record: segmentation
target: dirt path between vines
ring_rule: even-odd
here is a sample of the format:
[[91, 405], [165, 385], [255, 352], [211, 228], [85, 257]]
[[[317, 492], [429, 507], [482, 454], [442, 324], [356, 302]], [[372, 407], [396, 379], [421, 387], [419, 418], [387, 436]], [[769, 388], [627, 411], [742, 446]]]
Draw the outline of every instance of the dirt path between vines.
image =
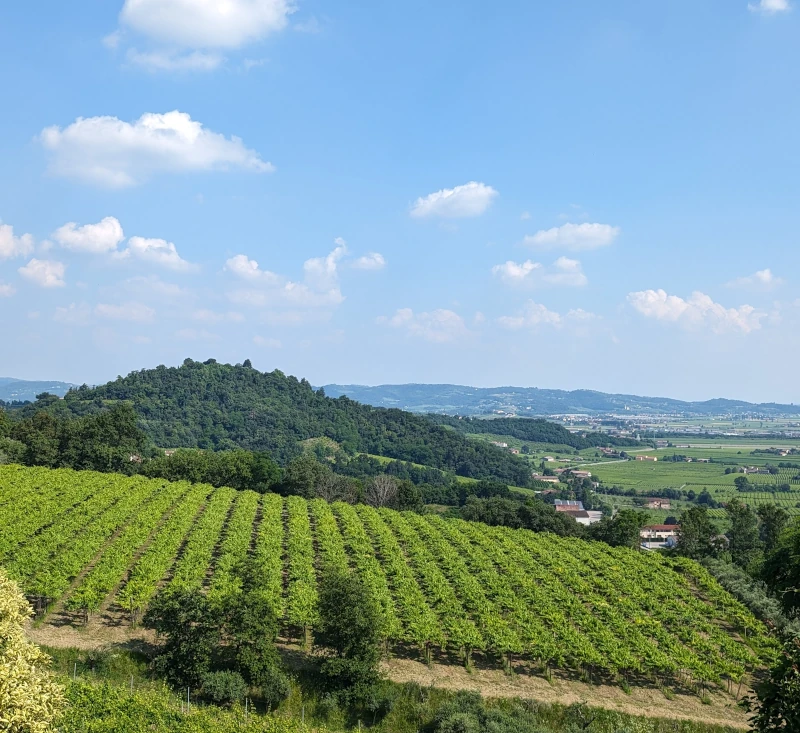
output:
[[[430, 666], [412, 659], [394, 658], [381, 665], [389, 678], [398, 683], [415, 682], [424, 687], [430, 686], [451, 690], [471, 690], [490, 698], [512, 697], [565, 705], [582, 703], [631, 715], [693, 721], [727, 726], [744, 730], [748, 729], [747, 716], [731, 696], [720, 694], [710, 694], [711, 704], [703, 704], [697, 696], [675, 693], [674, 699], [667, 699], [663, 692], [655, 688], [632, 687], [629, 695], [618, 686], [599, 684], [590, 685], [579, 681], [553, 676], [551, 683], [539, 674], [520, 673], [509, 676], [499, 669], [476, 669], [469, 673], [462, 666], [434, 662]], [[75, 648], [86, 650], [138, 642], [154, 643], [154, 633], [143, 629], [131, 629], [122, 615], [107, 612], [92, 619], [87, 626], [69, 623], [67, 618], [61, 617], [58, 623], [30, 624], [27, 631], [29, 638], [37, 644], [58, 648]], [[282, 650], [296, 660], [300, 649], [292, 645], [281, 644]]]

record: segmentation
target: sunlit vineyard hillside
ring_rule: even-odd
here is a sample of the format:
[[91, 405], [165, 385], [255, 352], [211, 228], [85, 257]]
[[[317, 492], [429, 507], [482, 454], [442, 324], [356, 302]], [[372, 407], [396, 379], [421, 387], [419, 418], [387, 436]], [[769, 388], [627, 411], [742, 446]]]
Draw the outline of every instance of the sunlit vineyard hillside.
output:
[[225, 593], [238, 582], [237, 569], [252, 554], [258, 583], [291, 637], [311, 636], [317, 619], [318, 581], [331, 571], [350, 569], [361, 576], [381, 607], [381, 637], [399, 653], [442, 654], [457, 662], [476, 654], [497, 665], [523, 660], [544, 666], [606, 674], [731, 685], [772, 655], [773, 644], [763, 625], [727, 593], [698, 564], [572, 539], [376, 508], [195, 485], [99, 473], [0, 466], [0, 562], [21, 585], [43, 617], [57, 609], [72, 612], [74, 624], [111, 609], [129, 623], [138, 620], [161, 586], [204, 587], [208, 593]]

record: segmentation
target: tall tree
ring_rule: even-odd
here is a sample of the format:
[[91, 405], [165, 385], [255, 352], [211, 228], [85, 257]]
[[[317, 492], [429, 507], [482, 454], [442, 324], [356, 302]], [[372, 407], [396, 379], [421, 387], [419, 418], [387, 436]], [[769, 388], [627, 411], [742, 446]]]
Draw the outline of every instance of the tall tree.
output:
[[679, 554], [694, 559], [700, 559], [714, 554], [714, 548], [712, 542], [716, 531], [704, 507], [695, 506], [681, 514], [680, 523], [677, 533], [678, 544], [677, 549]]
[[794, 638], [786, 643], [775, 666], [771, 670], [769, 679], [762, 683], [757, 690], [756, 714], [753, 718], [754, 730], [760, 733], [788, 733], [800, 730], [800, 638]]
[[332, 688], [350, 690], [358, 697], [366, 695], [379, 680], [380, 640], [380, 610], [375, 600], [359, 577], [351, 573], [336, 573], [325, 576], [320, 590], [319, 601], [320, 623], [315, 635], [315, 642], [321, 649], [321, 673]]
[[365, 499], [366, 503], [374, 507], [392, 507], [396, 505], [399, 487], [399, 482], [394, 477], [383, 474], [370, 478], [365, 487]]
[[749, 505], [745, 504], [736, 498], [728, 502], [726, 509], [730, 524], [730, 528], [727, 533], [732, 561], [741, 567], [747, 569], [760, 555], [760, 546], [758, 522], [756, 514]]
[[622, 509], [613, 518], [605, 517], [598, 523], [589, 528], [589, 537], [606, 543], [612, 546], [626, 547], [637, 550], [641, 544], [640, 530], [647, 523], [648, 517], [647, 513], [628, 509]]
[[759, 533], [761, 541], [764, 546], [765, 553], [769, 553], [773, 551], [777, 545], [781, 534], [788, 523], [789, 517], [788, 512], [782, 507], [776, 504], [761, 504], [757, 510], [757, 514], [760, 521], [760, 529]]
[[766, 558], [762, 568], [762, 578], [780, 600], [787, 614], [792, 615], [800, 613], [800, 519], [796, 519], [791, 525], [787, 526], [781, 534], [775, 548]]

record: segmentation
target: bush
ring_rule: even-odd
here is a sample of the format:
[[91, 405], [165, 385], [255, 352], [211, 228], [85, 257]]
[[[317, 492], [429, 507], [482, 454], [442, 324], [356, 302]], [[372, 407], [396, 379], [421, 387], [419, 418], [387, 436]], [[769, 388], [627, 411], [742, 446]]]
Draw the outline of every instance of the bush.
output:
[[245, 680], [238, 672], [228, 671], [219, 671], [205, 673], [202, 678], [202, 695], [210, 701], [219, 705], [230, 705], [241, 700], [246, 696], [248, 689]]

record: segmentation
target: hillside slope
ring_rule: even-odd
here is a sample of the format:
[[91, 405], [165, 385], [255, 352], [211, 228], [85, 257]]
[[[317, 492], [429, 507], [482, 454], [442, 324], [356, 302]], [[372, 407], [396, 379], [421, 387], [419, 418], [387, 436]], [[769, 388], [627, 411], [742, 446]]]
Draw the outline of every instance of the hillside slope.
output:
[[38, 394], [45, 392], [62, 396], [75, 385], [58, 381], [31, 381], [5, 377], [0, 377], [0, 401], [6, 402], [23, 401], [33, 401]]
[[268, 451], [282, 463], [299, 451], [298, 441], [324, 436], [337, 442], [346, 450], [376, 454], [451, 471], [466, 477], [499, 479], [518, 486], [526, 486], [531, 478], [526, 462], [517, 457], [432, 423], [425, 418], [395, 409], [388, 410], [362, 405], [347, 398], [331, 399], [308, 383], [277, 371], [262, 373], [246, 365], [231, 366], [210, 360], [204, 363], [186, 360], [180, 368], [159, 367], [136, 372], [94, 389], [83, 387], [68, 393], [64, 402], [54, 407], [81, 414], [118, 401], [130, 402], [139, 414], [141, 427], [159, 447], [195, 447], [213, 449], [241, 448]]
[[107, 611], [116, 599], [116, 625], [140, 616], [163, 581], [176, 588], [205, 588], [221, 594], [237, 585], [235, 570], [249, 554], [257, 561], [247, 570], [295, 638], [318, 623], [318, 584], [331, 574], [351, 569], [362, 577], [380, 607], [380, 634], [401, 655], [416, 647], [429, 661], [437, 648], [451, 662], [470, 652], [483, 653], [485, 663], [496, 668], [521, 659], [563, 669], [592, 669], [601, 675], [668, 679], [726, 685], [774, 656], [774, 643], [763, 626], [698, 564], [572, 538], [369, 507], [228, 489], [85, 472], [0, 465], [0, 562], [31, 598], [55, 612], [74, 611], [73, 623], [89, 614]]
[[765, 415], [800, 414], [800, 406], [770, 403], [757, 404], [727, 399], [715, 399], [699, 402], [690, 402], [667, 398], [605, 393], [591, 390], [562, 390], [504, 386], [492, 388], [483, 388], [446, 384], [414, 384], [370, 386], [333, 384], [324, 386], [326, 393], [335, 396], [345, 395], [361, 402], [377, 406], [394, 407], [414, 412], [471, 415], [486, 414], [496, 410], [513, 410], [525, 415], [546, 415], [578, 413], [598, 414], [603, 413], [650, 413], [701, 416], [728, 414], [761, 414]]

